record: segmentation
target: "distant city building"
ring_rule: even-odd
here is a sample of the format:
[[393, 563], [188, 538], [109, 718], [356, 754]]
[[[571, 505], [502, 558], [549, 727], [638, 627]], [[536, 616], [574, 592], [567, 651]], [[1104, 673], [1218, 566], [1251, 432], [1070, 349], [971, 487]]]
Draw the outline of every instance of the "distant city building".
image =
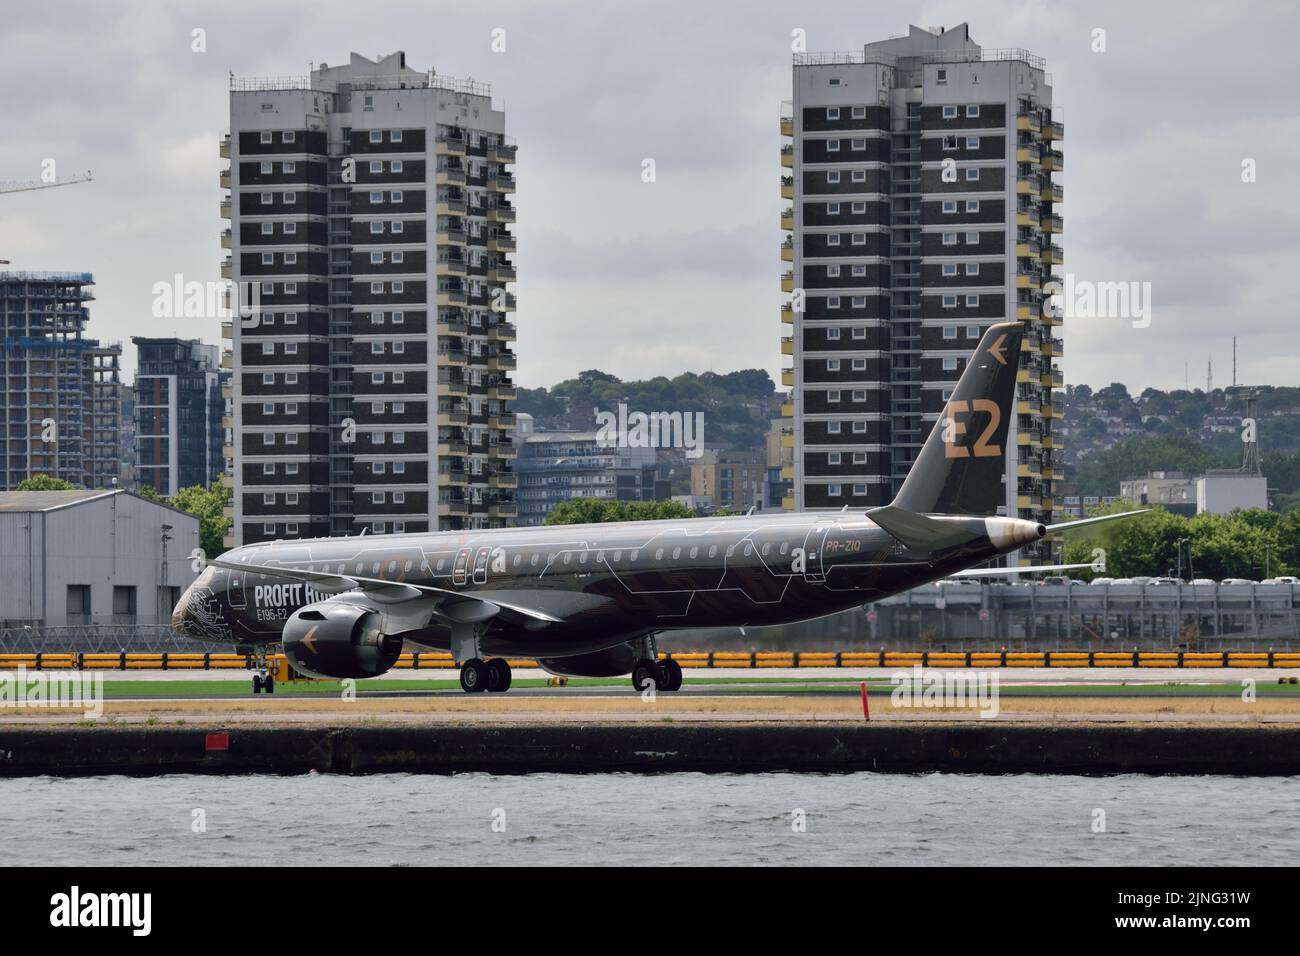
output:
[[90, 273], [40, 272], [0, 272], [0, 490], [11, 489], [33, 475], [44, 474], [87, 488], [114, 488], [120, 477], [120, 346], [85, 337], [94, 280]]
[[602, 443], [597, 432], [575, 433], [533, 433], [521, 439], [520, 454], [516, 467], [518, 475], [518, 524], [528, 526], [542, 525], [552, 506], [577, 497], [628, 501], [654, 501], [657, 494], [667, 495], [667, 483], [657, 481], [656, 451], [652, 448], [612, 446]]
[[134, 384], [123, 383], [119, 385], [120, 415], [120, 426], [118, 446], [119, 468], [119, 478], [117, 486], [123, 490], [136, 491], [136, 474], [135, 470], [136, 454], [135, 441]]
[[224, 469], [223, 446], [224, 401], [220, 383], [220, 348], [194, 339], [132, 337], [138, 351], [134, 401], [136, 442], [135, 466], [138, 487], [149, 487], [165, 497], [174, 496], [180, 489], [197, 485], [209, 487]]
[[[0, 492], [0, 541], [4, 542], [5, 573], [0, 575], [0, 626], [167, 625], [182, 589], [195, 579], [191, 555], [200, 545], [199, 518], [120, 490]], [[111, 547], [87, 547], [87, 542], [111, 542]]]
[[1236, 509], [1267, 508], [1267, 480], [1262, 476], [1234, 469], [1230, 470], [1212, 470], [1203, 476], [1191, 476], [1178, 472], [1153, 472], [1142, 478], [1121, 481], [1119, 498], [1147, 507], [1159, 506], [1177, 514], [1192, 515], [1200, 513], [1227, 514]]
[[1227, 514], [1236, 509], [1268, 509], [1267, 480], [1264, 476], [1236, 470], [1212, 470], [1195, 481], [1196, 511], [1217, 514]]
[[1142, 506], [1160, 506], [1176, 513], [1189, 515], [1197, 513], [1197, 478], [1178, 472], [1156, 471], [1144, 477], [1120, 481], [1119, 497]]
[[691, 463], [691, 495], [711, 498], [716, 509], [742, 513], [753, 507], [765, 507], [765, 496], [768, 489], [768, 465], [745, 455], [721, 451], [707, 451]]
[[[793, 364], [783, 372], [794, 485], [787, 505], [799, 509], [879, 506], [889, 502], [912, 466], [987, 325], [1014, 320], [1025, 322], [1014, 415], [1009, 423], [1002, 513], [1047, 523], [1053, 521], [1055, 482], [1064, 476], [1053, 424], [1060, 416], [1061, 319], [1044, 314], [1043, 301], [1063, 253], [1060, 245], [1062, 188], [1052, 175], [1063, 168], [1061, 123], [1052, 117], [1052, 89], [1043, 59], [1024, 50], [984, 50], [962, 24], [950, 30], [911, 28], [907, 36], [871, 43], [854, 52], [795, 54], [792, 102], [782, 120], [785, 199], [782, 289], [796, 295], [782, 307], [782, 321], [791, 327], [781, 346]], [[1047, 556], [1048, 546], [1036, 543], [1018, 553], [1022, 563]], [[968, 430], [988, 421], [977, 415]]]
[[260, 294], [260, 320], [228, 323], [233, 374], [231, 432], [233, 545], [280, 538], [501, 527], [514, 522], [513, 370], [516, 366], [512, 259], [516, 152], [487, 84], [409, 68], [401, 51], [373, 61], [354, 52], [346, 66], [319, 65], [308, 77], [231, 78], [229, 135], [222, 143], [225, 218], [230, 218], [223, 275]]

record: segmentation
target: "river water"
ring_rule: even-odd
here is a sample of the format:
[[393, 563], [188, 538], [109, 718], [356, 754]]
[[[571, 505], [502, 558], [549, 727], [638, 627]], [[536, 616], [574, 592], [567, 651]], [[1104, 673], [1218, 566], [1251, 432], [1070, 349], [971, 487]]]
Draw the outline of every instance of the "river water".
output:
[[298, 864], [303, 865], [605, 864], [861, 864], [865, 865], [1086, 864], [1127, 865], [1204, 864], [1293, 864], [1300, 856], [1300, 778], [904, 774], [792, 774], [714, 775], [688, 773], [656, 775], [611, 774], [294, 776], [49, 777], [0, 780], [0, 816], [5, 864], [134, 865]]

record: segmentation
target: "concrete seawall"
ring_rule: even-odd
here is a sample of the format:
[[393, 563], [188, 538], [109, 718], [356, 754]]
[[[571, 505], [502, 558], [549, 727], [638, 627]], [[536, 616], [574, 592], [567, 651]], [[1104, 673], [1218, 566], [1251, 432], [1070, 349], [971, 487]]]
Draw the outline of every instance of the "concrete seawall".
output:
[[1064, 726], [958, 722], [954, 723], [774, 725], [548, 725], [400, 727], [224, 727], [219, 725], [154, 728], [17, 728], [0, 730], [0, 776], [195, 773], [254, 773], [497, 772], [806, 772], [1125, 773], [1279, 775], [1300, 774], [1300, 728], [1281, 726]]

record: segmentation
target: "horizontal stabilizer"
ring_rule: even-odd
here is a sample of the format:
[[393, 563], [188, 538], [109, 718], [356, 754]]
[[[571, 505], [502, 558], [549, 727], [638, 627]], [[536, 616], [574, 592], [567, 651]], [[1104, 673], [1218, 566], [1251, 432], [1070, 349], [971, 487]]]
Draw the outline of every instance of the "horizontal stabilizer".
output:
[[1153, 510], [1149, 508], [1126, 512], [1096, 516], [1049, 525], [1045, 528], [1047, 534], [1059, 533], [1076, 528], [1111, 521], [1130, 518]]
[[953, 523], [941, 521], [894, 506], [890, 505], [868, 511], [865, 516], [910, 550], [923, 553], [929, 553], [969, 542], [976, 539], [978, 535]]
[[1070, 564], [993, 568], [972, 568], [957, 572], [948, 576], [955, 578], [1012, 575], [1030, 573], [1060, 572], [1069, 570], [1084, 569], [1100, 570], [1095, 564], [1088, 563]]

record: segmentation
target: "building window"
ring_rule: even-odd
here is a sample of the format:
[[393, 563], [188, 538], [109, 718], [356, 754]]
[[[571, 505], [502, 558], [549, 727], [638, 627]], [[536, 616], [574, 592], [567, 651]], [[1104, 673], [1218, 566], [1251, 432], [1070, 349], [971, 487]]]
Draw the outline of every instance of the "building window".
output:
[[827, 297], [827, 309], [836, 309], [840, 308], [841, 302], [841, 298], [838, 296]]
[[966, 138], [966, 150], [978, 150], [980, 145], [980, 137], [976, 136]]
[[[298, 314], [295, 312], [291, 312], [283, 314], [284, 325], [296, 325], [298, 321]], [[294, 351], [296, 351], [296, 344], [294, 347]]]
[[974, 308], [979, 306], [979, 295], [976, 294], [972, 295], [967, 295], [965, 299], [965, 305], [969, 308]]
[[840, 234], [827, 234], [827, 245], [832, 247], [840, 245]]
[[264, 534], [269, 535], [273, 535], [275, 532], [275, 525], [272, 523], [265, 523], [263, 527], [264, 529]]
[[867, 430], [867, 423], [864, 421], [854, 421], [852, 429], [855, 434], [864, 434]]
[[[382, 191], [370, 191], [370, 204], [374, 205], [377, 204], [382, 204], [384, 195]], [[381, 230], [382, 232], [382, 225]]]
[[969, 245], [979, 245], [980, 240], [978, 231], [969, 231], [965, 233], [965, 242]]
[[866, 358], [854, 358], [852, 361], [852, 371], [865, 371], [866, 367]]
[[830, 452], [828, 455], [828, 465], [841, 465], [841, 452]]
[[273, 140], [273, 133], [270, 131], [262, 131], [260, 134], [260, 144], [271, 144]]
[[827, 430], [828, 434], [840, 434], [841, 430], [841, 422], [837, 421], [831, 421], [827, 423]]
[[851, 177], [853, 182], [866, 182], [866, 170], [860, 169], [855, 169], [851, 171]]
[[827, 277], [830, 278], [836, 278], [840, 276], [840, 265], [829, 265], [826, 267]]
[[391, 253], [391, 262], [395, 264], [400, 264], [404, 262], [404, 253], [401, 251], [395, 251]]
[[395, 143], [402, 142], [403, 136], [403, 130], [393, 130], [390, 134], [390, 141]]
[[827, 215], [840, 215], [840, 203], [836, 202], [827, 203]]
[[838, 390], [828, 390], [827, 395], [827, 403], [839, 403], [841, 399], [841, 392]]
[[265, 446], [270, 446], [275, 444], [275, 437], [274, 433], [265, 433], [263, 436], [263, 442]]
[[955, 119], [958, 115], [958, 109], [956, 105], [944, 105], [942, 114], [944, 119]]
[[276, 502], [276, 495], [273, 493], [265, 493], [263, 496], [263, 501], [264, 505], [273, 506]]
[[382, 341], [376, 341], [371, 343], [372, 354], [384, 354], [384, 345]]
[[946, 85], [947, 81], [947, 69], [938, 69], [936, 72], [936, 83], [939, 85]]
[[297, 384], [298, 374], [295, 372], [287, 372], [284, 377], [286, 385], [290, 385]]
[[828, 328], [826, 332], [828, 340], [839, 340], [841, 336], [841, 330], [838, 328]]
[[957, 265], [954, 263], [944, 263], [942, 266], [942, 275], [946, 277], [957, 276]]
[[969, 276], [979, 275], [979, 263], [972, 263], [965, 263], [965, 274]]
[[966, 105], [966, 118], [977, 118], [979, 115], [979, 105]]
[[296, 402], [285, 403], [284, 409], [286, 415], [296, 415], [298, 411], [298, 406]]
[[297, 264], [297, 253], [293, 252], [286, 252], [283, 257], [284, 265], [292, 265]]
[[840, 151], [840, 145], [841, 141], [838, 139], [828, 139], [826, 142], [826, 148], [828, 152], [836, 152]]
[[[369, 143], [382, 143], [383, 139], [382, 130], [371, 130], [369, 133]], [[365, 104], [368, 106], [372, 105], [373, 97], [367, 96], [367, 100], [372, 101]]]
[[862, 326], [856, 326], [851, 328], [851, 334], [853, 339], [866, 339], [866, 327]]
[[834, 372], [839, 371], [840, 365], [840, 361], [837, 359], [828, 359], [826, 362], [827, 371]]
[[864, 119], [866, 116], [866, 106], [853, 106], [851, 114], [853, 119]]
[[371, 161], [369, 165], [369, 170], [371, 174], [382, 174], [383, 170], [383, 161]]
[[299, 494], [296, 492], [285, 493], [285, 501], [286, 505], [297, 505], [299, 502]]
[[840, 171], [836, 170], [828, 171], [827, 176], [827, 182], [830, 184], [838, 184], [840, 181]]
[[296, 192], [285, 192], [282, 197], [285, 204], [296, 204]]
[[978, 213], [980, 206], [979, 200], [975, 199], [971, 200], [966, 200], [965, 205], [965, 211], [968, 213]]
[[829, 497], [837, 497], [841, 496], [841, 485], [837, 483], [832, 483], [827, 486], [827, 493]]
[[264, 192], [260, 194], [260, 200], [263, 205], [268, 205], [273, 203], [274, 199], [274, 194], [269, 192]]
[[383, 372], [372, 372], [371, 377], [371, 384], [380, 385], [384, 384], [385, 376]]
[[395, 294], [401, 294], [404, 290], [404, 280], [394, 280], [392, 283], [392, 292]]
[[[965, 331], [967, 338], [974, 339], [978, 339], [980, 335], [980, 330], [979, 326], [973, 325], [968, 325]], [[979, 299], [977, 296], [971, 298]]]
[[[382, 222], [376, 221], [372, 221], [369, 226], [371, 234], [382, 234], [384, 229]], [[378, 194], [372, 194], [372, 202], [373, 200], [373, 196]]]
[[403, 191], [391, 191], [390, 196], [391, 202], [395, 204], [401, 204], [403, 201]]
[[391, 224], [391, 232], [395, 234], [402, 234], [404, 231], [404, 223], [401, 221], [393, 221]]
[[393, 353], [398, 354], [404, 353], [405, 341], [394, 341], [392, 344], [392, 349]]
[[956, 308], [957, 304], [957, 296], [953, 295], [944, 295], [942, 298], [942, 308]]
[[866, 245], [866, 233], [854, 233], [851, 237], [851, 241], [853, 245]]
[[382, 264], [384, 259], [384, 253], [381, 251], [372, 251], [370, 255], [370, 260], [371, 264]]
[[944, 136], [942, 142], [942, 149], [945, 151], [952, 151], [958, 149], [958, 140], [956, 136]]
[[945, 357], [943, 360], [943, 371], [955, 371], [957, 368], [957, 357]]
[[275, 377], [274, 373], [264, 373], [262, 380], [264, 385], [274, 385], [275, 381]]
[[282, 165], [282, 172], [286, 174], [292, 174], [296, 172], [296, 162], [284, 162]]
[[980, 171], [978, 168], [967, 168], [965, 171], [965, 179], [968, 181], [979, 181]]
[[942, 236], [942, 245], [957, 245], [957, 233], [953, 232], [945, 232]]
[[274, 224], [270, 222], [265, 222], [261, 224], [261, 235], [274, 235]]
[[837, 107], [828, 107], [826, 110], [826, 120], [840, 120], [840, 109]]
[[942, 212], [945, 214], [955, 214], [957, 211], [957, 202], [954, 200], [944, 200], [942, 203]]
[[942, 332], [942, 337], [945, 339], [957, 339], [957, 328], [954, 326], [944, 326]]

